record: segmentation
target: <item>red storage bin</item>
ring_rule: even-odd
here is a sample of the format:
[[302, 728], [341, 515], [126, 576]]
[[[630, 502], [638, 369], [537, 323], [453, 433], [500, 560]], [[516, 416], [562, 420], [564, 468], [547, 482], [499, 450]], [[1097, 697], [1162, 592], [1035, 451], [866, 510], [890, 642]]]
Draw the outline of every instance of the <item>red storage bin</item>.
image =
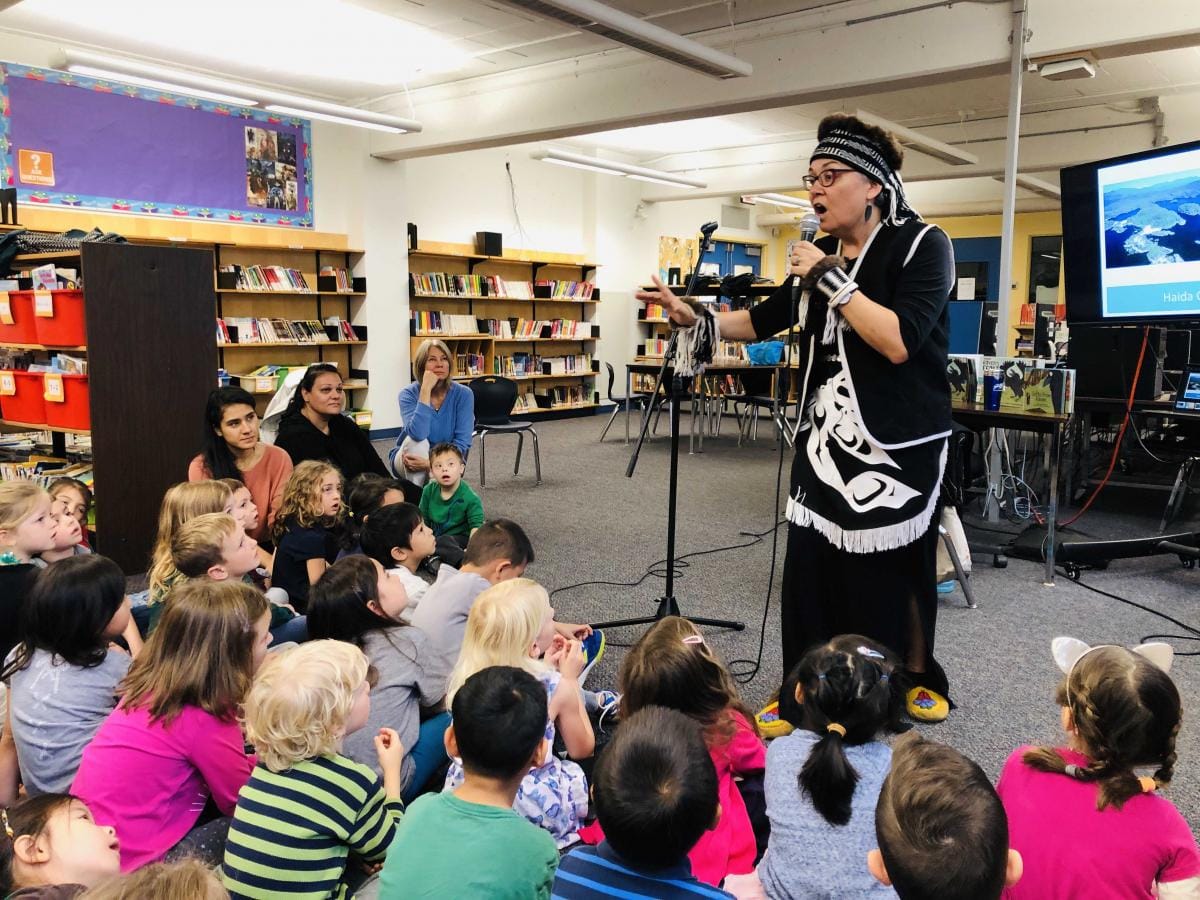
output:
[[36, 314], [36, 297], [31, 300], [36, 338], [35, 342], [49, 346], [69, 347], [86, 345], [86, 335], [83, 292], [79, 290], [51, 290], [53, 310], [53, 316], [40, 316]]
[[19, 370], [6, 370], [0, 373], [6, 379], [11, 376], [16, 393], [9, 395], [0, 395], [0, 416], [7, 420], [34, 425], [42, 425], [46, 423], [43, 374]]
[[0, 343], [10, 343], [29, 344], [38, 343], [33, 311], [33, 292], [14, 291], [9, 293], [9, 305], [13, 323], [8, 325], [0, 321]]
[[[87, 375], [74, 374], [44, 373], [43, 391], [45, 410], [45, 423], [53, 427], [88, 430], [90, 426], [90, 393]], [[51, 383], [56, 379], [61, 379], [63, 401], [49, 399], [57, 394], [56, 387]]]

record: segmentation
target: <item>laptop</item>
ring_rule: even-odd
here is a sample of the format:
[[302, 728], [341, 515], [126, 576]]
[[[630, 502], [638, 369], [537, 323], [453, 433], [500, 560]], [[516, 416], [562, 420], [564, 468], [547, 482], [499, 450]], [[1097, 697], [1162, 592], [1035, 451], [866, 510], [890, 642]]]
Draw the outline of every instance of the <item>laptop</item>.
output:
[[1200, 367], [1190, 367], [1184, 371], [1176, 396], [1174, 406], [1176, 412], [1191, 414], [1200, 414]]

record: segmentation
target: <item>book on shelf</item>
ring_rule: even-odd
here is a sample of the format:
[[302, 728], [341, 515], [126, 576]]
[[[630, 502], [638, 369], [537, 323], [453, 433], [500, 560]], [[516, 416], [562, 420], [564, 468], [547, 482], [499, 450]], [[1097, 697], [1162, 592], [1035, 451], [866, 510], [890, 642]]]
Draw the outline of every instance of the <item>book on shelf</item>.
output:
[[353, 288], [349, 272], [345, 268], [326, 265], [320, 268], [319, 275], [323, 277], [332, 277], [336, 279], [336, 291], [341, 292], [352, 292]]
[[512, 324], [509, 319], [482, 318], [477, 320], [478, 331], [499, 338], [510, 338], [514, 337]]
[[660, 357], [665, 355], [669, 343], [668, 339], [652, 338], [645, 341], [643, 345], [641, 355], [648, 356], [655, 356]]
[[536, 404], [533, 399], [533, 393], [528, 391], [518, 394], [513, 407], [513, 412], [521, 412], [536, 408]]
[[549, 409], [584, 405], [593, 401], [594, 392], [589, 385], [558, 385], [545, 388], [535, 392], [535, 398], [538, 408]]
[[515, 352], [510, 355], [497, 355], [493, 362], [493, 374], [509, 377], [522, 377], [541, 373], [542, 361], [538, 355], [526, 352]]
[[455, 362], [456, 370], [459, 374], [464, 375], [477, 376], [485, 374], [486, 359], [484, 355], [473, 353], [460, 353], [455, 355]]
[[[359, 340], [358, 336], [348, 322], [335, 316], [327, 318], [324, 324], [315, 319], [290, 320], [278, 317], [241, 317], [225, 316], [216, 319], [216, 336], [218, 345], [226, 345], [260, 343], [329, 343], [338, 340]], [[337, 328], [340, 335], [337, 339], [330, 338], [327, 326]]]
[[988, 357], [983, 360], [983, 372], [994, 371], [999, 372], [1002, 382], [999, 406], [1002, 412], [1029, 414], [1071, 414], [1074, 410], [1074, 389], [1075, 371], [1070, 369], [1044, 368], [1044, 360]]
[[232, 272], [236, 277], [237, 289], [258, 292], [280, 291], [285, 292], [310, 292], [310, 288], [303, 273], [299, 270], [280, 266], [268, 265], [238, 266], [220, 266], [219, 272], [226, 273]]
[[474, 316], [466, 314], [449, 314], [437, 311], [410, 310], [411, 333], [416, 336], [459, 335], [473, 335], [480, 333], [479, 322]]
[[595, 286], [592, 282], [576, 281], [540, 280], [536, 282], [503, 279], [499, 276], [437, 272], [410, 273], [410, 291], [412, 296], [449, 296], [469, 298], [492, 298], [522, 300], [545, 299], [590, 300], [594, 297]]
[[553, 375], [589, 375], [594, 374], [592, 370], [592, 356], [588, 354], [575, 354], [562, 356], [546, 357], [542, 358], [542, 374]]
[[644, 319], [648, 320], [661, 319], [667, 318], [665, 307], [657, 303], [646, 303], [644, 307]]

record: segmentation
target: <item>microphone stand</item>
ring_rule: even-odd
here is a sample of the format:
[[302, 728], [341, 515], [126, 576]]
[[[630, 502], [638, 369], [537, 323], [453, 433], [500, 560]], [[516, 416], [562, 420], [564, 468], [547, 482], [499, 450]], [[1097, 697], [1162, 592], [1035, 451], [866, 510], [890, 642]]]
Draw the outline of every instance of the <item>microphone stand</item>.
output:
[[[680, 415], [680, 402], [683, 391], [683, 379], [673, 365], [677, 348], [679, 330], [674, 328], [671, 334], [661, 367], [657, 375], [650, 402], [643, 414], [639, 436], [625, 473], [627, 478], [632, 478], [647, 435], [652, 411], [667, 372], [671, 368], [670, 453], [665, 591], [653, 616], [639, 617], [596, 623], [592, 626], [601, 629], [652, 624], [668, 616], [682, 616], [674, 591]], [[702, 238], [697, 260], [689, 279], [684, 296], [692, 296], [699, 274], [700, 264], [711, 245], [711, 236], [716, 227], [711, 228], [701, 229]], [[745, 629], [745, 622], [687, 616], [695, 624], [741, 631]]]

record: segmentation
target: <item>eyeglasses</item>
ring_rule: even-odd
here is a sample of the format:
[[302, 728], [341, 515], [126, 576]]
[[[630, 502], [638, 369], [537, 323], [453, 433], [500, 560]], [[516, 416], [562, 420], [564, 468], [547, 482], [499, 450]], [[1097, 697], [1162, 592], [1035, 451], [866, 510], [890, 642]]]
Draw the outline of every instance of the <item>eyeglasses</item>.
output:
[[829, 168], [824, 170], [817, 175], [807, 174], [801, 178], [807, 190], [811, 188], [815, 182], [819, 182], [823, 187], [831, 187], [841, 174], [857, 171], [849, 168]]

